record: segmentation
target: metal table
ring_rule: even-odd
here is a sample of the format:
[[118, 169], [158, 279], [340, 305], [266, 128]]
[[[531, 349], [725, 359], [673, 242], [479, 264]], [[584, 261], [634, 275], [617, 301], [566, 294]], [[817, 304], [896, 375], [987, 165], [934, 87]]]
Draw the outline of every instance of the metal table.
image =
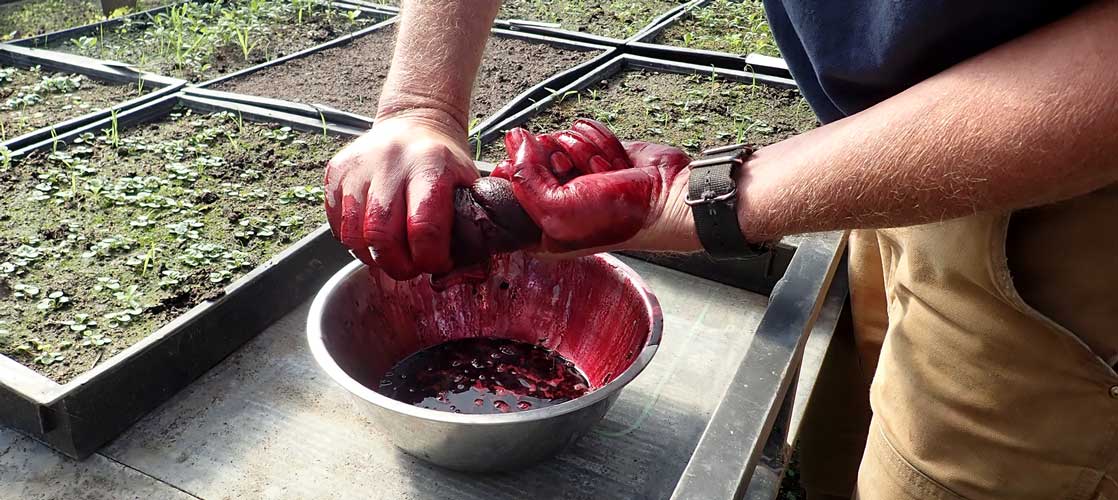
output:
[[346, 393], [318, 371], [303, 340], [306, 305], [296, 309], [90, 459], [82, 462], [72, 461], [10, 431], [0, 429], [0, 498], [226, 498], [541, 499], [774, 498], [787, 454], [790, 408], [800, 358], [810, 333], [824, 342], [845, 296], [844, 274], [839, 270], [845, 234], [830, 233], [805, 237], [772, 296], [753, 293], [626, 257], [656, 292], [665, 310], [665, 339], [653, 364], [630, 385], [598, 428], [559, 457], [523, 472], [495, 475], [467, 475], [434, 468], [396, 451], [377, 430], [356, 416]]

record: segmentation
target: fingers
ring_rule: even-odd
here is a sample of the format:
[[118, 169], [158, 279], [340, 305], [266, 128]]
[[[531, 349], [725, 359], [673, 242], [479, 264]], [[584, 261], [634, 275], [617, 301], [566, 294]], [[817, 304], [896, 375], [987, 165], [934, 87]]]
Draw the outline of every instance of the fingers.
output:
[[645, 142], [632, 142], [624, 145], [625, 151], [632, 164], [641, 167], [652, 167], [664, 170], [668, 177], [672, 177], [681, 170], [691, 163], [691, 159], [687, 154], [678, 148], [660, 144]]
[[338, 156], [336, 156], [328, 162], [324, 177], [324, 190], [325, 192], [324, 203], [328, 221], [332, 235], [340, 241], [340, 231], [342, 215], [341, 196], [342, 196], [341, 185], [344, 170], [342, 167], [343, 160]]
[[376, 264], [390, 277], [396, 280], [405, 280], [413, 278], [419, 274], [415, 267], [410, 254], [406, 237], [406, 213], [405, 198], [402, 192], [371, 191], [369, 195], [362, 231], [365, 244]]
[[[435, 274], [447, 272], [453, 267], [450, 256], [450, 246], [454, 214], [454, 180], [448, 175], [439, 175], [439, 171], [425, 170], [412, 177], [408, 182], [406, 192], [408, 212], [406, 227], [407, 242], [412, 262], [416, 271]], [[445, 162], [445, 159], [430, 158], [435, 162]]]
[[510, 178], [512, 174], [511, 160], [505, 159], [498, 163], [494, 169], [490, 174], [491, 177], [506, 179]]
[[511, 180], [515, 195], [534, 222], [543, 230], [545, 251], [570, 250], [620, 243], [630, 238], [640, 230], [648, 213], [653, 182], [646, 172], [636, 169], [627, 169], [579, 176], [562, 185], [547, 167], [546, 154], [536, 138], [522, 129], [516, 129], [511, 143], [519, 145], [511, 161], [515, 170]]
[[629, 162], [625, 149], [615, 135], [602, 123], [592, 119], [580, 118], [574, 122], [571, 129], [584, 137], [601, 151], [606, 161], [610, 163], [610, 170], [616, 170], [632, 167], [633, 163]]
[[582, 173], [596, 173], [612, 170], [612, 165], [606, 158], [600, 148], [579, 132], [572, 130], [565, 130], [554, 134], [555, 141], [559, 143], [570, 158], [574, 165], [578, 166]]

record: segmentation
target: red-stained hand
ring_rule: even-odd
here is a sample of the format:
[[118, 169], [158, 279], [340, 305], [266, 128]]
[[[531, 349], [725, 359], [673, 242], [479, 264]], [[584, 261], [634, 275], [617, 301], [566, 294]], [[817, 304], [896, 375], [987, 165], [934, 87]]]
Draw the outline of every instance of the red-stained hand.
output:
[[645, 142], [636, 142], [623, 145], [602, 123], [580, 118], [569, 130], [535, 136], [520, 128], [506, 133], [505, 142], [510, 158], [499, 165], [492, 175], [511, 180], [516, 198], [543, 233], [539, 250], [549, 253], [590, 253], [607, 249], [635, 249], [690, 250], [698, 248], [688, 208], [682, 201], [685, 195], [687, 166], [691, 159], [678, 148]]
[[421, 273], [441, 273], [451, 270], [450, 242], [454, 217], [454, 189], [472, 183], [479, 175], [466, 148], [464, 131], [449, 130], [445, 120], [432, 120], [417, 116], [400, 116], [379, 120], [371, 130], [340, 151], [328, 164], [325, 178], [326, 206], [329, 223], [334, 235], [367, 265], [379, 267], [392, 278], [399, 280], [409, 279]]

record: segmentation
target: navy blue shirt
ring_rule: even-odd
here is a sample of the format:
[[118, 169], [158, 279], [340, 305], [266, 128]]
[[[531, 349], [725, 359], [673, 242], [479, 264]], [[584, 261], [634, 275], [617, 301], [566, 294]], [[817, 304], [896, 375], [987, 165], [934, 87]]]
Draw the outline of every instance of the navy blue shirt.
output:
[[821, 120], [826, 123], [863, 110], [953, 65], [1066, 15], [1088, 1], [1076, 0], [763, 0], [774, 38], [802, 92]]

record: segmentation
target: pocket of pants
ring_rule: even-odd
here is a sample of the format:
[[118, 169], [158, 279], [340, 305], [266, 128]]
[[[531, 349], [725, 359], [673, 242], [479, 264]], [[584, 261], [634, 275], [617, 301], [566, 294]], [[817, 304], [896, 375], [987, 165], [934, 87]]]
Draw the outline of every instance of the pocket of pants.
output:
[[866, 451], [859, 472], [856, 495], [857, 500], [966, 500], [923, 472], [903, 457], [889, 441], [876, 421], [876, 417], [870, 428]]

